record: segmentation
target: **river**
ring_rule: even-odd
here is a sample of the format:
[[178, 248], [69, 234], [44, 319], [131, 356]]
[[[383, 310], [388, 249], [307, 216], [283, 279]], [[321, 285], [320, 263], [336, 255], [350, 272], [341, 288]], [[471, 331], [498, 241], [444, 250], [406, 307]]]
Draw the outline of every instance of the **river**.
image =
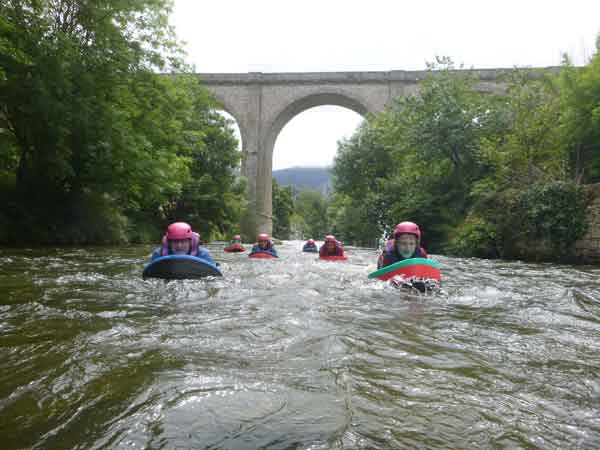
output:
[[141, 280], [141, 272], [150, 254], [149, 246], [0, 250], [0, 440], [2, 449], [180, 449], [334, 449], [451, 448], [600, 449], [600, 268], [594, 267], [452, 258], [432, 255], [442, 265], [443, 290], [433, 296], [411, 296], [378, 280], [367, 280], [367, 274], [375, 268], [376, 250], [350, 247], [347, 262], [328, 262], [300, 252], [301, 242], [289, 241], [278, 247], [280, 260], [250, 260], [246, 254], [225, 254], [220, 244], [207, 246], [225, 270], [223, 279], [192, 281]]

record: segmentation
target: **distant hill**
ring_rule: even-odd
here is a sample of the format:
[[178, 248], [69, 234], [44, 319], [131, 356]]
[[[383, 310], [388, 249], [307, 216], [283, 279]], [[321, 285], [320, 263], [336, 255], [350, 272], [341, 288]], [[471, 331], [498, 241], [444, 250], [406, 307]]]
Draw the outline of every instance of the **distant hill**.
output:
[[329, 195], [332, 190], [332, 184], [330, 168], [324, 167], [292, 167], [273, 171], [273, 176], [277, 181], [279, 185], [286, 186], [291, 186], [298, 191], [311, 189], [318, 191], [325, 195]]

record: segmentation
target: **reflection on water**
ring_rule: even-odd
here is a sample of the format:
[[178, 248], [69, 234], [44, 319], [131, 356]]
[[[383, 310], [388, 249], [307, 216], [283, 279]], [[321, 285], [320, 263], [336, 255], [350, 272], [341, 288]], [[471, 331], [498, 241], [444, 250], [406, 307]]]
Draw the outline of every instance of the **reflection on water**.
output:
[[318, 261], [315, 255], [299, 252], [302, 242], [289, 242], [280, 247], [280, 260], [249, 260], [246, 254], [225, 254], [220, 246], [209, 247], [224, 268], [225, 278], [203, 281], [141, 280], [141, 271], [149, 256], [149, 248], [0, 250], [0, 435], [4, 448], [204, 448], [208, 449], [493, 448], [600, 448], [600, 268], [438, 257], [444, 276], [443, 290], [434, 296], [417, 295], [365, 277], [375, 268], [376, 251], [350, 248], [348, 262]]

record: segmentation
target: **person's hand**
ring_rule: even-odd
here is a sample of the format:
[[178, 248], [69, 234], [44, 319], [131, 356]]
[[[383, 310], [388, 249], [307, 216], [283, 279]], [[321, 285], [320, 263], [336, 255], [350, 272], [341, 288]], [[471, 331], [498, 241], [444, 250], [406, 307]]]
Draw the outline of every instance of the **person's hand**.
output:
[[390, 279], [390, 284], [391, 284], [395, 287], [404, 287], [402, 286], [410, 287], [411, 283], [410, 279], [406, 279], [403, 275], [396, 275]]

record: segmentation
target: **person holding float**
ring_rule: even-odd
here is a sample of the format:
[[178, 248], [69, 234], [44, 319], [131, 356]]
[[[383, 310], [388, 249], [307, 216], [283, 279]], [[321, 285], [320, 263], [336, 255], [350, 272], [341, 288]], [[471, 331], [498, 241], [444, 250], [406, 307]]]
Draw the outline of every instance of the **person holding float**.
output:
[[421, 246], [421, 232], [417, 224], [410, 222], [401, 222], [396, 226], [391, 239], [387, 241], [377, 261], [378, 270], [369, 274], [368, 278], [377, 278], [384, 281], [388, 280], [397, 287], [416, 289], [422, 293], [430, 292], [438, 288], [441, 281], [440, 267], [438, 263], [429, 259], [427, 253]]
[[230, 240], [230, 244], [228, 247], [224, 248], [224, 251], [229, 252], [242, 252], [246, 251], [242, 244], [241, 237], [240, 235], [235, 235], [231, 241]]
[[378, 259], [377, 265], [378, 269], [382, 268], [403, 260], [411, 258], [422, 258], [426, 259], [428, 256], [426, 252], [421, 246], [421, 232], [417, 224], [407, 221], [398, 224], [395, 229], [392, 235], [392, 239], [387, 241]]
[[277, 252], [272, 242], [269, 237], [269, 235], [265, 233], [258, 234], [258, 243], [254, 244], [250, 253], [248, 257], [258, 258], [263, 257], [273, 257], [277, 258], [278, 256]]
[[214, 263], [207, 249], [200, 246], [200, 237], [199, 233], [193, 232], [191, 226], [184, 222], [176, 222], [169, 225], [165, 234], [162, 239], [161, 247], [155, 249], [152, 255], [152, 260], [160, 256], [173, 255], [189, 255], [198, 257]]
[[319, 251], [317, 247], [314, 239], [308, 239], [308, 240], [304, 245], [302, 251], [305, 252], [310, 252], [315, 253]]
[[200, 233], [193, 232], [191, 226], [184, 222], [176, 222], [169, 225], [162, 239], [161, 246], [154, 250], [150, 262], [144, 269], [143, 278], [156, 278], [175, 279], [198, 278], [210, 275], [221, 276], [222, 272], [218, 263], [214, 262], [207, 249], [200, 246]]
[[327, 235], [325, 238], [324, 243], [319, 250], [319, 257], [323, 259], [346, 259], [344, 254], [344, 250], [340, 242], [336, 239], [334, 235]]

